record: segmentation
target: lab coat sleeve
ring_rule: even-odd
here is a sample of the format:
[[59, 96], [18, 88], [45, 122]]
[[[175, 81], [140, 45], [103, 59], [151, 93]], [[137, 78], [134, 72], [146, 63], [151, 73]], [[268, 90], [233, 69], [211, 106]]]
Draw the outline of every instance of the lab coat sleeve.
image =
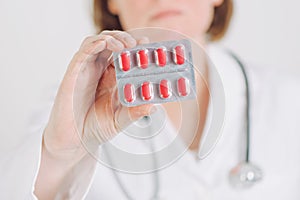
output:
[[1, 156], [0, 167], [1, 178], [0, 181], [0, 199], [35, 199], [33, 194], [34, 188], [34, 184], [37, 174], [39, 168], [42, 136], [42, 129], [35, 130], [36, 131], [26, 135], [26, 139], [22, 140], [22, 142], [15, 147], [14, 150], [10, 151]]
[[[43, 132], [43, 128], [39, 128], [38, 130], [27, 135], [25, 140], [10, 152], [5, 155], [1, 156], [0, 167], [0, 172], [1, 176], [0, 183], [0, 199], [38, 199], [34, 194], [34, 188], [40, 164], [41, 156], [41, 151]], [[88, 153], [67, 175], [63, 182], [57, 195], [57, 199], [84, 199], [88, 192], [92, 182], [96, 170], [97, 162]]]
[[[28, 134], [25, 134], [20, 143], [12, 148], [8, 153], [1, 153], [0, 158], [0, 199], [38, 199], [34, 194], [34, 188], [40, 165], [43, 135], [44, 129], [47, 123], [53, 103], [54, 95], [52, 97], [48, 97], [46, 101], [36, 106], [35, 111], [33, 112], [29, 123]], [[84, 199], [88, 192], [92, 182], [96, 170], [97, 162], [93, 157], [88, 154], [76, 165], [75, 165], [66, 177], [63, 182], [58, 195], [58, 199]]]

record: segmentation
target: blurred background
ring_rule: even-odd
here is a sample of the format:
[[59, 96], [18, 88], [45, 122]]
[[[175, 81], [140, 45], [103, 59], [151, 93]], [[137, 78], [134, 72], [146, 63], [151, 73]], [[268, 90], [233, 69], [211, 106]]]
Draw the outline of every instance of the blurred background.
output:
[[[0, 89], [2, 93], [0, 103], [0, 133], [1, 137], [0, 144], [0, 152], [7, 150], [22, 140], [28, 132], [27, 126], [34, 112], [42, 107], [42, 102], [50, 98], [48, 90], [53, 92], [53, 88], [60, 82], [71, 58], [85, 37], [95, 32], [92, 21], [92, 0], [54, 0], [50, 1], [40, 0], [14, 1], [0, 0], [0, 56], [1, 60], [0, 75]], [[233, 49], [244, 61], [250, 62], [265, 68], [283, 68], [291, 73], [300, 73], [300, 38], [300, 14], [299, 10], [300, 2], [292, 0], [253, 0], [249, 1], [243, 0], [235, 0], [235, 10], [230, 30], [221, 44]]]

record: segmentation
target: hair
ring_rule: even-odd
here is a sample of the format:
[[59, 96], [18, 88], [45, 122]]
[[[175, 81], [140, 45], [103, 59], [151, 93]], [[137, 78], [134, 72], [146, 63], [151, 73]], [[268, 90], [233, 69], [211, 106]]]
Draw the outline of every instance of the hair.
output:
[[[214, 15], [210, 28], [209, 28], [207, 33], [211, 41], [213, 41], [220, 40], [225, 34], [229, 26], [231, 19], [233, 11], [233, 4], [232, 0], [224, 0], [222, 4], [214, 9]], [[118, 16], [111, 13], [108, 8], [108, 0], [94, 0], [93, 15], [94, 24], [96, 28], [98, 33], [99, 33], [103, 30], [123, 30]]]

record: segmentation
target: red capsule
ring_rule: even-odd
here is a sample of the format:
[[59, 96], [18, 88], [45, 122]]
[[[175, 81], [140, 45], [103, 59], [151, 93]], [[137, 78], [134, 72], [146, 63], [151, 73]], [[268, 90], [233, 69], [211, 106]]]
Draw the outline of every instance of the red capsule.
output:
[[126, 102], [131, 103], [135, 100], [135, 90], [134, 85], [128, 83], [128, 85], [127, 83], [124, 87], [124, 97]]
[[178, 94], [181, 96], [186, 96], [190, 93], [190, 89], [189, 80], [183, 77], [182, 77], [178, 79], [177, 84]]
[[126, 52], [122, 52], [120, 55], [119, 60], [120, 69], [123, 71], [129, 71], [130, 69], [131, 62], [130, 61], [130, 53], [128, 51], [124, 51]]
[[148, 66], [148, 50], [146, 49], [142, 49], [144, 50], [139, 50], [136, 54], [138, 66], [143, 69], [147, 68]]
[[155, 61], [158, 66], [162, 67], [166, 65], [166, 59], [167, 61], [166, 52], [166, 48], [164, 47], [159, 47], [161, 48], [157, 48], [154, 52], [155, 52]]
[[171, 95], [171, 86], [170, 81], [169, 81], [165, 79], [164, 79], [160, 81], [159, 89], [161, 98], [164, 98], [165, 99], [170, 97]]
[[180, 45], [176, 46], [173, 50], [173, 58], [175, 63], [179, 65], [180, 65], [184, 64], [185, 60], [185, 49], [183, 45]]
[[153, 97], [153, 87], [151, 83], [146, 81], [146, 82], [143, 83], [141, 87], [141, 92], [143, 100], [148, 101], [152, 99]]

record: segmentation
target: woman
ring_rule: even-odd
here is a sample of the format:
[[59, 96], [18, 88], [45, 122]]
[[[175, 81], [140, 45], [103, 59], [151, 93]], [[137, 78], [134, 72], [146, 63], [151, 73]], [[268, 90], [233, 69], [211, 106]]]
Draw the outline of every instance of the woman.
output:
[[[41, 199], [98, 199], [222, 199], [264, 199], [272, 196], [272, 199], [299, 199], [300, 194], [296, 186], [300, 184], [299, 157], [295, 154], [300, 148], [295, 145], [296, 137], [296, 114], [300, 109], [292, 107], [296, 101], [292, 90], [287, 88], [296, 88], [294, 81], [291, 85], [284, 76], [280, 78], [266, 77], [264, 73], [251, 69], [251, 79], [253, 83], [253, 102], [255, 109], [251, 114], [254, 134], [251, 141], [255, 145], [252, 152], [255, 163], [259, 163], [266, 176], [260, 183], [248, 190], [237, 190], [228, 184], [228, 173], [240, 160], [239, 145], [243, 131], [245, 103], [243, 78], [235, 60], [223, 51], [208, 47], [209, 42], [222, 38], [228, 26], [232, 10], [232, 0], [170, 0], [160, 1], [146, 0], [142, 1], [132, 0], [94, 0], [94, 19], [100, 33], [85, 39], [70, 63], [59, 89], [48, 121], [42, 134], [41, 157], [29, 155], [33, 153], [38, 154], [40, 138], [35, 134], [23, 148], [28, 150], [19, 152], [18, 157], [28, 158], [25, 163], [23, 159], [10, 160], [7, 176], [14, 174], [23, 177], [22, 186], [18, 194], [9, 194], [5, 197], [17, 197], [35, 196]], [[210, 53], [210, 57], [218, 69], [224, 85], [226, 106], [226, 118], [223, 129], [223, 135], [215, 149], [205, 160], [198, 162], [193, 153], [198, 151], [207, 116], [209, 103], [209, 90], [201, 80], [197, 82], [200, 111], [201, 118], [194, 140], [188, 145], [189, 151], [179, 160], [172, 165], [158, 172], [138, 175], [118, 172], [100, 165], [88, 154], [82, 143], [92, 152], [98, 151], [98, 147], [111, 140], [129, 124], [142, 117], [156, 112], [152, 104], [129, 108], [122, 106], [114, 101], [115, 73], [109, 59], [112, 52], [149, 42], [147, 38], [137, 38], [125, 32], [103, 30], [129, 30], [142, 27], [158, 27], [171, 29], [183, 33], [206, 48]], [[174, 114], [175, 104], [166, 104], [165, 108], [170, 115], [170, 130], [176, 128], [177, 120]], [[12, 189], [12, 185], [8, 184], [2, 188]], [[20, 167], [26, 166], [23, 172]], [[281, 184], [288, 182], [288, 186]]]

